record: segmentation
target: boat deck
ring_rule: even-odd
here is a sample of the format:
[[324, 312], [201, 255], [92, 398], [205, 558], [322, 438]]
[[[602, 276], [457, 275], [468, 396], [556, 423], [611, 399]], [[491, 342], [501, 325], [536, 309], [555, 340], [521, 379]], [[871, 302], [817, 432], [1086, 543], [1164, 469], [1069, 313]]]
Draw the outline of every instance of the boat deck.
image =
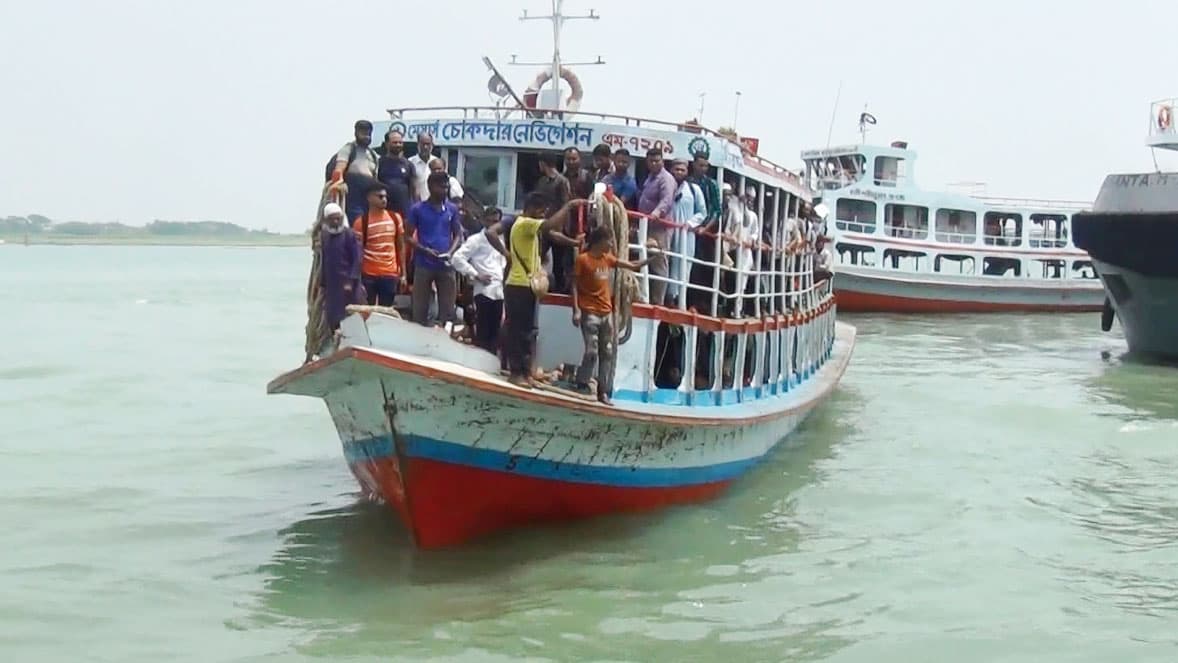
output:
[[[275, 378], [268, 386], [268, 393], [322, 397], [343, 385], [379, 379], [387, 371], [403, 372], [496, 395], [528, 400], [537, 404], [628, 419], [648, 420], [654, 418], [686, 424], [751, 422], [780, 416], [812, 405], [835, 387], [851, 357], [856, 335], [855, 327], [838, 321], [830, 358], [808, 379], [781, 394], [724, 406], [682, 406], [615, 398], [613, 405], [606, 405], [554, 390], [528, 389], [513, 385], [500, 373], [434, 357], [427, 357], [371, 347], [347, 346], [330, 355]], [[465, 348], [469, 348], [444, 337], [444, 341]]]

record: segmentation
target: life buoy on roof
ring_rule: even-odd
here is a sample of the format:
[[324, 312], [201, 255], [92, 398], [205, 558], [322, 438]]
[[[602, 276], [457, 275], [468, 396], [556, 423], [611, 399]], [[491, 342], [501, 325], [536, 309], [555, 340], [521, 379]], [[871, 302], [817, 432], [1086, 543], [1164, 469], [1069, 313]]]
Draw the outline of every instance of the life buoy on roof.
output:
[[1157, 122], [1159, 130], [1168, 130], [1172, 125], [1172, 110], [1170, 105], [1162, 105], [1159, 110], [1157, 118]]
[[[560, 70], [560, 77], [570, 85], [570, 95], [565, 101], [565, 106], [563, 110], [574, 112], [578, 110], [583, 94], [583, 88], [579, 79], [570, 69], [562, 66]], [[537, 108], [539, 92], [545, 84], [552, 79], [551, 70], [544, 70], [539, 73], [525, 91], [522, 97], [525, 106], [529, 108]]]

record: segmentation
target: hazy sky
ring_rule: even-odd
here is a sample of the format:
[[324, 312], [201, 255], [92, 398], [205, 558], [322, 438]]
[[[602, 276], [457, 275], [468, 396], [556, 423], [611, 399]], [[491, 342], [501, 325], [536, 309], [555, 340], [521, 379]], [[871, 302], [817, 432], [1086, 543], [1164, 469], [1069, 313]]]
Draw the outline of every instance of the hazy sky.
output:
[[[273, 230], [298, 231], [310, 225], [326, 158], [349, 138], [355, 118], [383, 119], [389, 106], [487, 104], [485, 54], [502, 66], [513, 52], [528, 60], [549, 58], [552, 44], [547, 24], [518, 22], [520, 8], [543, 13], [548, 0], [447, 0], [443, 1], [161, 0], [0, 0], [0, 215], [41, 213], [59, 220], [116, 220], [140, 225], [154, 218], [224, 220]], [[603, 19], [569, 24], [563, 47], [565, 58], [606, 58], [608, 65], [577, 69], [586, 89], [583, 109], [683, 121], [696, 113], [699, 92], [708, 92], [703, 122], [712, 127], [732, 123], [734, 90], [742, 91], [738, 130], [761, 138], [761, 154], [790, 168], [800, 165], [799, 150], [825, 146], [838, 84], [842, 84], [832, 143], [857, 141], [857, 117], [865, 102], [879, 121], [869, 140], [905, 139], [920, 153], [915, 175], [926, 188], [961, 181], [985, 181], [991, 195], [1091, 199], [1109, 170], [1149, 170], [1153, 164], [1144, 142], [1150, 101], [1178, 94], [1178, 2], [1133, 0], [1113, 2], [850, 0], [819, 2], [728, 0], [567, 0], [568, 13], [595, 7]], [[535, 68], [504, 67], [511, 83], [522, 90]]]

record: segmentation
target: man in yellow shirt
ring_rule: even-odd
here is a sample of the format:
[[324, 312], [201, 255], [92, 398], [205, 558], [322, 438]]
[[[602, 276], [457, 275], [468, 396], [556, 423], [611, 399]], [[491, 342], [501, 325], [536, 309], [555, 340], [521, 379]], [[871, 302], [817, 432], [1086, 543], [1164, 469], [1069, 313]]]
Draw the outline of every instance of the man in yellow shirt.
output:
[[[570, 200], [554, 214], [545, 219], [550, 206], [549, 198], [534, 191], [525, 198], [522, 214], [512, 221], [509, 230], [502, 221], [493, 225], [486, 230], [488, 243], [508, 259], [510, 267], [504, 283], [504, 306], [507, 328], [504, 338], [504, 348], [512, 384], [522, 387], [531, 387], [532, 347], [538, 331], [536, 324], [538, 301], [530, 285], [531, 274], [543, 269], [539, 252], [541, 234], [556, 234], [566, 224], [572, 207], [588, 202], [584, 200]], [[507, 230], [509, 246], [505, 248], [500, 237]]]

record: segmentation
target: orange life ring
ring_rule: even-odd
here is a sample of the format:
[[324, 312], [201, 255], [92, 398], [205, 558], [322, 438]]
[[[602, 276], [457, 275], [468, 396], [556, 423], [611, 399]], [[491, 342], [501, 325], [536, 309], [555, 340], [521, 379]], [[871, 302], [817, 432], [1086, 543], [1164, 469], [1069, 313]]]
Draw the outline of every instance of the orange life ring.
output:
[[[560, 77], [570, 85], [570, 95], [565, 101], [566, 111], [573, 112], [578, 111], [583, 94], [583, 87], [577, 76], [569, 69], [562, 66], [560, 70]], [[548, 69], [540, 72], [524, 92], [523, 99], [525, 106], [532, 108], [537, 108], [539, 92], [544, 84], [550, 81], [552, 77], [551, 70]]]
[[1157, 122], [1159, 130], [1168, 130], [1172, 124], [1172, 111], [1170, 105], [1163, 105], [1159, 110], [1157, 118]]

